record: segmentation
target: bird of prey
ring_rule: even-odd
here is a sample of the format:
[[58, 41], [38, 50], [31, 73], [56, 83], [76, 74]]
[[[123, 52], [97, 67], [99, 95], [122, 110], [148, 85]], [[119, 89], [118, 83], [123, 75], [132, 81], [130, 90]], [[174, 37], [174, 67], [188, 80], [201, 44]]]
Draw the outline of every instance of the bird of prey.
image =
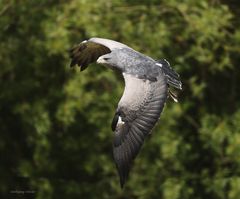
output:
[[96, 61], [98, 64], [102, 64], [109, 68], [117, 70], [123, 75], [125, 82], [125, 88], [113, 118], [111, 128], [114, 133], [113, 144], [113, 155], [119, 175], [121, 188], [124, 184], [128, 176], [131, 165], [133, 161], [139, 152], [144, 140], [150, 133], [160, 116], [168, 96], [177, 101], [176, 95], [170, 90], [170, 86], [182, 90], [182, 84], [179, 75], [171, 68], [169, 62], [164, 59], [160, 60], [155, 60], [150, 57], [138, 52], [126, 45], [116, 41], [102, 38], [92, 38], [82, 42], [75, 46], [70, 51], [71, 62], [70, 66], [79, 65], [82, 71], [87, 68], [88, 65]]

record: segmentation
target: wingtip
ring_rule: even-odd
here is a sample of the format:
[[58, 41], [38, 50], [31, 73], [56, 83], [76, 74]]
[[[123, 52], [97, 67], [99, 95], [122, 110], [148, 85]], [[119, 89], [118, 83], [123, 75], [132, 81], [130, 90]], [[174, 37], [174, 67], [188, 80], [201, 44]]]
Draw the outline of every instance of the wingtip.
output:
[[120, 181], [120, 186], [122, 190], [124, 187], [125, 182]]
[[72, 60], [70, 64], [70, 66], [71, 68], [77, 64]]
[[121, 189], [123, 189], [128, 177], [129, 171], [130, 170], [126, 168], [122, 168], [120, 169], [117, 164], [117, 168], [119, 176], [120, 185]]
[[120, 176], [120, 185], [121, 189], [123, 189], [126, 181], [126, 178], [124, 176]]
[[79, 64], [79, 53], [81, 52], [87, 47], [86, 44], [83, 44], [87, 42], [82, 42], [80, 43], [75, 45], [71, 48], [68, 50], [69, 54], [69, 58], [70, 57], [72, 61], [71, 60], [70, 67], [76, 66], [74, 65]]
[[80, 71], [84, 71], [88, 66], [86, 63], [85, 65], [81, 65], [80, 68], [81, 68]]

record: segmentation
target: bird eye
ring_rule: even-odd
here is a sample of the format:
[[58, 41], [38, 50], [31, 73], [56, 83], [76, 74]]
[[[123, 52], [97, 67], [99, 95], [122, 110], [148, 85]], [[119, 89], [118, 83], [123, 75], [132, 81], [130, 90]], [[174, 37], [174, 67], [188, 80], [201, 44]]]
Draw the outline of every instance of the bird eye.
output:
[[110, 59], [111, 58], [106, 57], [102, 58], [106, 61]]

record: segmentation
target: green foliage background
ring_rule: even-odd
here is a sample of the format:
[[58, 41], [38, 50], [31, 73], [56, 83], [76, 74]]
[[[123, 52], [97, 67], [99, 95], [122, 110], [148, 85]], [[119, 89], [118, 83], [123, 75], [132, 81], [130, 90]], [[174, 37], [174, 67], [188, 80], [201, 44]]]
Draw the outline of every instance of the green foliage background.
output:
[[[12, 0], [1, 0], [0, 5], [0, 156], [0, 198], [21, 197], [21, 193], [14, 193], [13, 190], [34, 190], [27, 195], [39, 199], [62, 198], [141, 199], [155, 198], [170, 199], [239, 199], [240, 191], [240, 66], [240, 2], [236, 0], [182, 0], [118, 0], [113, 1], [99, 0], [40, 0], [36, 1]], [[111, 120], [124, 87], [121, 76], [101, 66], [93, 64], [81, 74], [78, 68], [70, 69], [67, 50], [76, 43], [93, 36], [109, 38], [123, 42], [139, 51], [157, 59], [164, 58], [168, 59], [176, 71], [181, 74], [184, 90], [179, 94], [180, 102], [168, 101], [158, 124], [144, 146], [136, 160], [125, 188], [121, 191], [112, 157], [112, 133], [110, 129]]]

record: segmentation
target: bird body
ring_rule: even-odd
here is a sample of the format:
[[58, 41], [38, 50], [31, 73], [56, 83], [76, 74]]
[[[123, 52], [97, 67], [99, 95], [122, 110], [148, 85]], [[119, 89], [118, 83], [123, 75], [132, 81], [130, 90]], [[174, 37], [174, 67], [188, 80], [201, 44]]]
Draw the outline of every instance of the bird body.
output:
[[169, 94], [176, 102], [176, 96], [169, 90], [169, 86], [172, 86], [178, 89], [182, 89], [182, 84], [177, 73], [171, 68], [169, 63], [165, 60], [155, 60], [148, 56], [142, 54], [124, 44], [112, 40], [100, 38], [91, 38], [90, 40], [84, 41], [71, 49], [70, 54], [72, 61], [70, 66], [77, 64], [84, 70], [89, 64], [95, 61], [112, 69], [117, 70], [122, 73], [125, 83], [125, 88], [122, 96], [118, 104], [111, 126], [114, 132], [113, 145], [113, 156], [119, 173], [121, 186], [122, 188], [128, 176], [129, 171], [133, 161], [140, 150], [146, 136], [149, 135], [159, 118]]
[[[112, 65], [114, 69], [119, 69], [122, 73], [131, 74], [134, 76], [136, 76], [141, 79], [150, 79], [155, 80], [158, 75], [158, 73], [163, 73], [158, 65], [156, 65], [156, 61], [151, 58], [140, 53], [130, 48], [121, 48], [115, 50], [108, 54], [101, 56], [97, 61], [97, 63], [104, 64], [109, 67], [109, 64], [111, 69]], [[108, 57], [112, 57], [109, 60]], [[104, 62], [106, 58], [107, 62]]]

